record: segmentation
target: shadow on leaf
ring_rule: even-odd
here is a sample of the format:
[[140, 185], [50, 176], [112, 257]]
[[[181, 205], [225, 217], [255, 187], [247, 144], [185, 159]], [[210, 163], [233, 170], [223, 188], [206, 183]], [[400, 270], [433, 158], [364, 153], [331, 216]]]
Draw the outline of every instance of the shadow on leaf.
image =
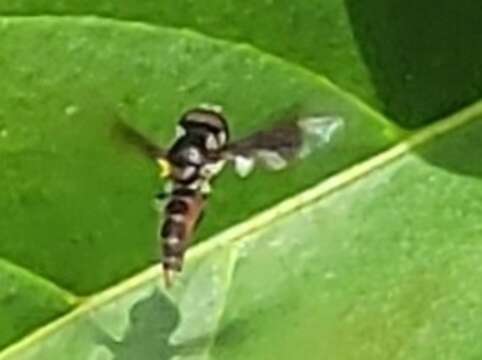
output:
[[102, 345], [108, 348], [112, 354], [114, 360], [167, 360], [176, 355], [195, 355], [200, 353], [209, 345], [210, 339], [206, 338], [195, 339], [185, 343], [179, 344], [172, 344], [169, 340], [171, 336], [179, 324], [180, 320], [179, 310], [171, 300], [159, 291], [155, 290], [150, 296], [136, 303], [132, 308], [129, 315], [129, 326], [123, 339], [119, 341], [113, 339], [101, 329], [97, 337], [97, 343]]
[[469, 0], [436, 2], [437, 6], [432, 1], [374, 0], [363, 1], [353, 0], [345, 0], [354, 34], [379, 96], [383, 103], [385, 113], [404, 127], [415, 128], [436, 121], [441, 117], [454, 112], [480, 98], [482, 94], [482, 73], [479, 68], [482, 58], [482, 47], [480, 47], [480, 20], [482, 13], [482, 7], [479, 1]]

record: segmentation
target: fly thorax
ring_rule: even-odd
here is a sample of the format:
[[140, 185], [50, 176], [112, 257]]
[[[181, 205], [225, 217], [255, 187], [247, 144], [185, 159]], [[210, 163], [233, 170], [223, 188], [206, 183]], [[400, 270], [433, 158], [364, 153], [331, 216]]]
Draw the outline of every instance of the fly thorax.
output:
[[199, 167], [190, 165], [182, 166], [173, 165], [171, 171], [171, 179], [175, 182], [189, 183], [196, 180], [196, 179], [200, 177], [199, 174]]
[[223, 169], [226, 164], [226, 160], [222, 159], [221, 159], [217, 161], [204, 164], [200, 169], [200, 174], [203, 178], [207, 179], [211, 179], [218, 175]]

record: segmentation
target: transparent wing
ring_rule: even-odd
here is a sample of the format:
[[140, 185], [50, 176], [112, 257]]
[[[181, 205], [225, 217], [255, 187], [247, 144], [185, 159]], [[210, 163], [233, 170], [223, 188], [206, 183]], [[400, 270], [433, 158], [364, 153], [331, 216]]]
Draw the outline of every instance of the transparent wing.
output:
[[242, 177], [248, 176], [257, 164], [261, 166], [274, 171], [284, 169], [292, 160], [306, 156], [316, 149], [330, 143], [334, 135], [343, 127], [344, 123], [343, 118], [333, 115], [325, 116], [312, 116], [299, 119], [295, 121], [281, 123], [270, 129], [260, 131], [230, 144], [226, 152], [226, 158], [234, 163], [236, 172]]
[[340, 132], [344, 126], [344, 120], [338, 116], [330, 115], [332, 116], [317, 116], [309, 117], [299, 120], [297, 123], [301, 130], [303, 139], [302, 147], [299, 154], [300, 157], [305, 157], [318, 148], [328, 145], [336, 134]]

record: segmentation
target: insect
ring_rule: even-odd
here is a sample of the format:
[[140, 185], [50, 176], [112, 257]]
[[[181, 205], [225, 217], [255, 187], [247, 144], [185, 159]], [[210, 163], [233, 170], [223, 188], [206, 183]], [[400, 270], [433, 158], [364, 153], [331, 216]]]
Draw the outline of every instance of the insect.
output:
[[210, 106], [201, 106], [185, 112], [178, 121], [175, 140], [167, 150], [154, 144], [134, 129], [122, 123], [120, 128], [128, 141], [137, 145], [159, 164], [161, 177], [168, 179], [165, 190], [158, 195], [158, 199], [166, 200], [163, 223], [160, 230], [160, 235], [163, 242], [163, 267], [166, 286], [171, 285], [173, 274], [182, 270], [184, 254], [189, 245], [196, 227], [200, 223], [207, 198], [211, 190], [212, 183], [228, 163], [233, 164], [236, 172], [242, 177], [249, 175], [257, 164], [272, 170], [280, 170], [286, 168], [290, 161], [308, 155], [313, 149], [330, 141], [335, 131], [343, 125], [343, 119], [335, 115], [321, 116], [312, 116], [279, 122], [269, 129], [263, 129], [237, 141], [230, 141], [230, 130], [227, 122], [219, 108]]

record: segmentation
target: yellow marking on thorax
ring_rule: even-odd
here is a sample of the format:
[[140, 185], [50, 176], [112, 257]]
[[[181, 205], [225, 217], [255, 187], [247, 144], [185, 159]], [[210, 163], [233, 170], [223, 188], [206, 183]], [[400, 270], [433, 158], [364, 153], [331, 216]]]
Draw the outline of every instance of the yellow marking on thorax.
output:
[[171, 165], [166, 159], [162, 158], [158, 158], [157, 161], [160, 170], [159, 175], [159, 176], [164, 179], [170, 176], [172, 171], [172, 167]]

